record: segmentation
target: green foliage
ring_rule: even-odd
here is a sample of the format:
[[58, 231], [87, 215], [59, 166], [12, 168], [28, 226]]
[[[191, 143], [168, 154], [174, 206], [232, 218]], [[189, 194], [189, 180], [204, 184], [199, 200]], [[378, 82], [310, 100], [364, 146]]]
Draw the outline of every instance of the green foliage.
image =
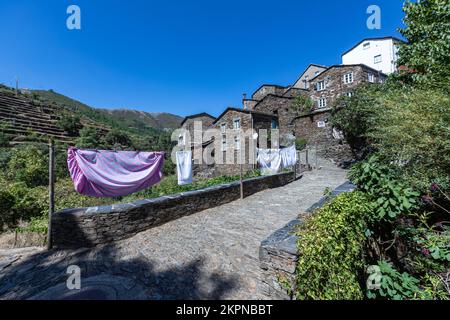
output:
[[76, 146], [80, 148], [91, 148], [93, 149], [100, 148], [102, 139], [100, 132], [97, 128], [91, 127], [85, 127], [79, 131], [79, 137], [76, 141]]
[[364, 218], [370, 210], [369, 202], [362, 192], [357, 191], [341, 194], [328, 204], [319, 209], [301, 226], [297, 234], [299, 238], [297, 245], [300, 255], [296, 270], [296, 295], [298, 299], [319, 299], [323, 300], [362, 299], [364, 294], [359, 280], [364, 269], [363, 248], [365, 236], [364, 234], [365, 226]]
[[419, 280], [413, 277], [406, 272], [400, 273], [389, 263], [385, 261], [378, 261], [378, 268], [372, 268], [381, 274], [380, 288], [369, 288], [367, 292], [367, 297], [371, 299], [379, 298], [383, 298], [396, 300], [413, 299], [420, 289], [418, 288]]
[[432, 231], [425, 229], [418, 229], [416, 235], [413, 239], [419, 246], [421, 248], [421, 252], [434, 259], [439, 261], [446, 262], [450, 262], [450, 228], [446, 226], [443, 226], [443, 231]]
[[448, 281], [442, 277], [436, 274], [426, 274], [422, 279], [423, 284], [420, 291], [416, 293], [415, 299], [422, 300], [450, 300], [450, 292], [446, 288], [448, 285]]
[[75, 115], [64, 114], [57, 123], [60, 128], [65, 131], [71, 136], [78, 136], [79, 131], [82, 127], [80, 116], [75, 114]]
[[354, 98], [345, 106], [335, 111], [332, 117], [333, 124], [344, 131], [350, 143], [357, 149], [362, 147], [378, 154], [381, 162], [392, 165], [400, 178], [419, 191], [427, 190], [431, 183], [435, 182], [440, 184], [445, 191], [450, 185], [450, 178], [448, 174], [450, 170], [450, 158], [448, 154], [450, 150], [449, 128], [450, 118], [450, 96], [438, 91], [409, 88], [401, 88], [391, 84], [366, 87], [360, 88]]
[[7, 174], [10, 178], [11, 181], [15, 181], [25, 183], [27, 187], [32, 187], [47, 184], [48, 180], [48, 154], [41, 148], [31, 145], [27, 145], [22, 147], [12, 149], [10, 159], [8, 163], [8, 170]]
[[298, 140], [297, 138], [295, 142], [296, 146], [296, 149], [299, 151], [304, 150], [306, 147], [308, 143], [306, 139], [302, 138], [298, 138]]
[[164, 176], [170, 176], [175, 174], [176, 166], [172, 161], [170, 158], [169, 159], [165, 159], [164, 166], [162, 171]]
[[1, 131], [0, 132], [0, 148], [7, 147], [9, 146], [10, 138], [9, 136]]
[[11, 226], [12, 222], [16, 220], [15, 213], [13, 209], [14, 204], [15, 200], [14, 196], [10, 194], [7, 190], [0, 188], [0, 231], [2, 231], [3, 230], [5, 226]]
[[20, 227], [16, 228], [16, 232], [23, 233], [31, 232], [32, 233], [37, 233], [46, 234], [48, 230], [48, 216], [44, 216], [40, 217], [32, 217], [31, 219], [25, 227]]
[[313, 110], [314, 106], [314, 102], [308, 96], [300, 95], [296, 97], [295, 98], [292, 107], [295, 112], [300, 115], [301, 114], [307, 114], [311, 112]]
[[427, 190], [433, 182], [439, 183], [446, 191], [450, 184], [450, 178], [448, 174], [450, 170], [450, 141], [449, 137], [450, 131], [450, 95], [437, 91], [417, 89], [409, 89], [399, 92], [391, 93], [384, 96], [377, 119], [376, 125], [367, 136], [374, 141], [374, 146], [385, 163], [394, 163], [402, 178], [417, 189], [422, 191]]
[[408, 67], [409, 71], [405, 77], [411, 77], [412, 81], [420, 85], [443, 86], [449, 89], [450, 80], [448, 70], [450, 66], [450, 5], [448, 0], [428, 0], [414, 1], [408, 0], [404, 5], [405, 18], [404, 19], [405, 28], [399, 30], [409, 42], [400, 46], [398, 64]]
[[406, 213], [410, 210], [417, 207], [419, 193], [413, 191], [413, 189], [405, 186], [405, 184], [401, 183], [395, 175], [390, 167], [380, 162], [378, 157], [373, 156], [367, 161], [361, 162], [353, 166], [349, 174], [352, 181], [371, 198], [374, 215], [372, 218], [376, 220], [390, 219], [394, 219], [402, 213]]
[[103, 140], [104, 140], [104, 147], [107, 148], [118, 148], [116, 147], [123, 148], [128, 148], [132, 147], [132, 143], [131, 139], [128, 134], [122, 131], [115, 129], [113, 129], [106, 134]]

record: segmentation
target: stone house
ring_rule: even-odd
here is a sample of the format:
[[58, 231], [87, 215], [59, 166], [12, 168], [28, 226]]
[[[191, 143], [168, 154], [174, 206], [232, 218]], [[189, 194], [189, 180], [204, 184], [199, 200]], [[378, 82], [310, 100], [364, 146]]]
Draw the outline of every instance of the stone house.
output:
[[[207, 127], [225, 130], [231, 130], [237, 126], [244, 131], [252, 128], [256, 130], [260, 128], [268, 129], [276, 127], [279, 129], [279, 147], [287, 146], [299, 139], [305, 139], [309, 145], [317, 146], [320, 155], [342, 163], [352, 159], [350, 147], [346, 143], [342, 134], [332, 127], [329, 120], [332, 110], [336, 105], [339, 97], [344, 95], [352, 96], [358, 86], [364, 83], [383, 83], [387, 77], [384, 73], [358, 61], [358, 54], [355, 63], [351, 64], [334, 65], [329, 67], [317, 64], [310, 64], [292, 85], [284, 86], [272, 84], [261, 85], [249, 98], [244, 94], [243, 101], [243, 108], [228, 108], [216, 119], [210, 115], [204, 114], [189, 116], [183, 124], [190, 131], [189, 122], [197, 118], [206, 117], [204, 131]], [[222, 152], [240, 144], [239, 139], [226, 141], [220, 136], [203, 142], [204, 148], [211, 148], [212, 152], [218, 150]], [[216, 165], [214, 169], [215, 174], [238, 174], [240, 165]], [[312, 107], [306, 111], [298, 108], [298, 104], [303, 100], [298, 97], [310, 99]], [[252, 166], [246, 166], [245, 171], [249, 170]]]
[[277, 116], [273, 114], [269, 114], [243, 109], [230, 107], [225, 110], [212, 124], [211, 128], [215, 128], [220, 137], [214, 137], [214, 156], [218, 152], [222, 153], [220, 158], [224, 162], [215, 165], [215, 175], [237, 175], [240, 171], [240, 164], [239, 157], [240, 155], [243, 163], [243, 172], [245, 173], [251, 170], [255, 169], [256, 149], [259, 146], [258, 141], [254, 141], [253, 133], [264, 129], [268, 132], [272, 129], [278, 129], [279, 125]]
[[188, 142], [192, 147], [195, 143], [194, 141], [195, 133], [195, 123], [201, 123], [201, 132], [198, 134], [201, 134], [208, 129], [216, 118], [211, 115], [207, 113], [200, 113], [185, 117], [180, 125], [182, 129], [186, 130], [184, 132], [179, 134], [178, 139], [178, 145], [183, 146]]
[[292, 87], [295, 88], [303, 89], [307, 90], [310, 89], [310, 80], [317, 76], [328, 68], [328, 67], [322, 65], [314, 64], [310, 64], [300, 76], [297, 80], [293, 85]]

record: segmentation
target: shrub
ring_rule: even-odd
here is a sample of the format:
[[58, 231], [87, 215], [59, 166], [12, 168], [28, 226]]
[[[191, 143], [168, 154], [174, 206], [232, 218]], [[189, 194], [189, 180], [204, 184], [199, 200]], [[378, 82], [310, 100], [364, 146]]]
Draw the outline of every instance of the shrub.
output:
[[297, 234], [299, 238], [297, 246], [300, 255], [296, 270], [296, 295], [298, 299], [319, 299], [323, 300], [344, 299], [362, 299], [364, 295], [360, 284], [364, 270], [363, 248], [365, 237], [365, 225], [364, 218], [370, 209], [368, 200], [362, 192], [357, 191], [341, 194], [330, 203], [317, 210], [300, 228]]
[[383, 298], [396, 300], [413, 299], [419, 291], [419, 280], [413, 277], [406, 272], [400, 273], [389, 263], [385, 261], [378, 261], [378, 267], [372, 269], [381, 276], [379, 279], [378, 288], [369, 288], [367, 292], [367, 297], [372, 299], [379, 298]]
[[80, 117], [77, 115], [72, 115], [64, 114], [60, 119], [57, 124], [61, 129], [65, 131], [71, 136], [78, 136], [79, 132], [79, 131], [82, 127], [81, 120], [80, 122]]
[[306, 114], [310, 113], [313, 109], [314, 107], [314, 103], [312, 99], [306, 96], [300, 95], [295, 98], [293, 104], [293, 110], [299, 114]]
[[0, 148], [7, 147], [9, 146], [10, 138], [9, 136], [4, 133], [0, 131]]
[[132, 142], [130, 137], [124, 132], [116, 129], [112, 129], [114, 130], [109, 131], [104, 138], [104, 144], [106, 148], [125, 147], [132, 147]]
[[79, 137], [76, 141], [76, 146], [80, 148], [97, 148], [101, 146], [101, 142], [102, 138], [100, 133], [98, 129], [97, 128], [89, 127], [85, 127], [79, 131]]
[[48, 154], [42, 149], [32, 145], [28, 145], [20, 148], [15, 148], [11, 150], [11, 157], [8, 163], [8, 170], [7, 174], [11, 181], [21, 182], [26, 184], [29, 187], [31, 187], [48, 184]]
[[380, 162], [377, 156], [371, 156], [368, 161], [358, 163], [352, 167], [349, 175], [351, 179], [359, 188], [367, 193], [372, 201], [372, 205], [374, 214], [373, 220], [394, 219], [399, 215], [417, 207], [418, 201], [419, 193], [413, 191], [413, 189], [405, 186], [405, 184], [398, 180], [392, 169], [388, 166]]
[[0, 231], [2, 231], [5, 227], [14, 225], [16, 219], [14, 210], [13, 209], [14, 204], [15, 200], [14, 196], [10, 194], [7, 190], [1, 189], [0, 190]]
[[300, 139], [296, 139], [295, 144], [296, 144], [296, 148], [299, 152], [300, 151], [306, 148], [307, 144], [308, 143], [306, 139], [302, 138], [298, 138]]

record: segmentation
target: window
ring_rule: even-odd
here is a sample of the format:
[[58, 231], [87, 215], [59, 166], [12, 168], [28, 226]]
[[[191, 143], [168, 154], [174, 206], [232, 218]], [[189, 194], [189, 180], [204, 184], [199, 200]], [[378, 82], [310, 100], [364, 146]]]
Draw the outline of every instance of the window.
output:
[[240, 130], [241, 126], [241, 124], [240, 119], [234, 119], [233, 122], [233, 129], [236, 130]]
[[323, 91], [325, 88], [325, 82], [323, 81], [319, 81], [321, 82], [317, 82], [316, 86], [316, 90], [319, 91]]
[[347, 97], [349, 97], [350, 98], [354, 96], [354, 92], [348, 92], [346, 93]]
[[347, 84], [353, 83], [353, 73], [351, 72], [352, 73], [348, 73], [344, 75], [344, 83]]
[[369, 73], [368, 76], [368, 81], [372, 83], [376, 82], [375, 81], [375, 77], [373, 73]]
[[383, 62], [382, 61], [382, 55], [377, 55], [375, 56], [374, 57], [374, 62], [375, 64]]
[[278, 129], [278, 121], [274, 119], [272, 119], [271, 126], [272, 129]]
[[363, 49], [366, 50], [370, 48], [370, 42], [367, 42], [363, 44]]
[[222, 151], [226, 151], [227, 147], [226, 135], [224, 134], [222, 134]]
[[182, 134], [180, 134], [178, 140], [178, 142], [180, 146], [183, 145], [184, 145], [184, 135]]
[[317, 71], [314, 73], [315, 75], [316, 76], [321, 72]]
[[226, 123], [221, 123], [220, 126], [221, 132], [224, 133], [226, 132]]
[[327, 106], [327, 99], [325, 98], [320, 98], [318, 101], [318, 108], [323, 108]]
[[235, 136], [234, 140], [235, 146], [235, 150], [240, 150], [241, 147], [240, 136]]

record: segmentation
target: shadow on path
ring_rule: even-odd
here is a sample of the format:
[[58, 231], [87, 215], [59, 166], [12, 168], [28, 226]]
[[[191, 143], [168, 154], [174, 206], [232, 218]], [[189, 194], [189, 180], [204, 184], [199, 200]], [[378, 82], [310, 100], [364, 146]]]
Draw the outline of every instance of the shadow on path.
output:
[[[153, 299], [158, 300], [188, 299], [220, 299], [230, 290], [234, 289], [237, 285], [237, 278], [233, 276], [224, 276], [217, 273], [203, 270], [204, 258], [200, 257], [193, 261], [164, 270], [155, 270], [152, 262], [141, 254], [134, 252], [130, 253], [111, 244], [103, 247], [77, 250], [73, 251], [60, 251], [42, 252], [28, 256], [14, 262], [0, 271], [0, 299], [77, 300]], [[66, 283], [69, 276], [66, 272], [69, 265], [78, 265], [81, 270], [81, 290], [68, 290]]]

